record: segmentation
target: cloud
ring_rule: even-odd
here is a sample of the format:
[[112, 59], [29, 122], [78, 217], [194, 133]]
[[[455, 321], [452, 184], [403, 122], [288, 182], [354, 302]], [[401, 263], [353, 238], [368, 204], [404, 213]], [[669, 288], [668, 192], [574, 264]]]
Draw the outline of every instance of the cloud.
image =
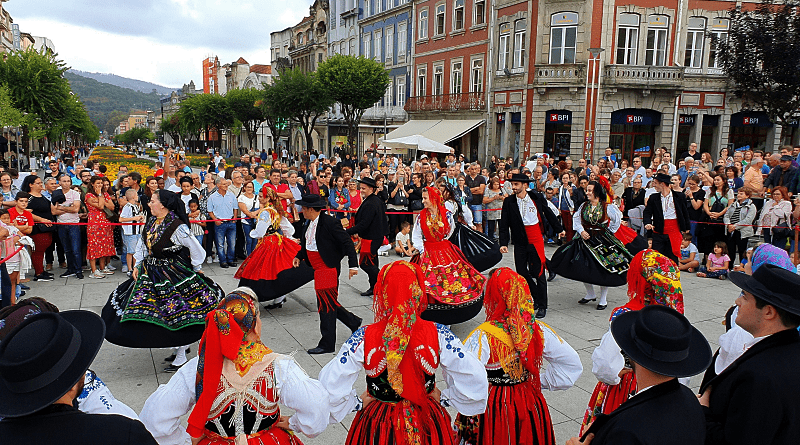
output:
[[242, 56], [251, 63], [269, 64], [270, 33], [297, 24], [308, 12], [308, 6], [312, 0], [289, 2], [277, 0], [233, 0], [225, 2], [210, 0], [139, 0], [135, 2], [115, 0], [26, 0], [8, 2], [3, 5], [23, 31], [36, 36], [46, 36], [53, 41], [61, 59], [74, 68], [86, 71], [108, 72], [177, 88], [192, 79], [201, 87], [201, 62], [208, 55], [217, 55], [222, 63], [231, 62]]

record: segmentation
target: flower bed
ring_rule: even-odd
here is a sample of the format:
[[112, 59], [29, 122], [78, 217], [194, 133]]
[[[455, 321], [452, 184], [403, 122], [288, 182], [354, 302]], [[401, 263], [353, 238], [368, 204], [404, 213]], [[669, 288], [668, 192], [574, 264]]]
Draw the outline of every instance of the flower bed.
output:
[[153, 174], [153, 168], [154, 162], [149, 160], [139, 158], [132, 154], [125, 153], [119, 149], [111, 147], [96, 147], [89, 158], [89, 160], [96, 160], [107, 167], [106, 175], [112, 182], [116, 180], [120, 165], [126, 165], [129, 172], [135, 171], [141, 174], [143, 179]]

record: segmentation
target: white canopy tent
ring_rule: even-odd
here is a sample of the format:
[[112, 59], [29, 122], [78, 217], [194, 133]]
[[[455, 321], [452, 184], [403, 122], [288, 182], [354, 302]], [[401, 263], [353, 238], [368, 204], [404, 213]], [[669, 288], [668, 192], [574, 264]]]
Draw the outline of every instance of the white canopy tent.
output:
[[406, 148], [421, 151], [441, 153], [450, 153], [453, 149], [445, 144], [457, 139], [483, 124], [486, 120], [412, 120], [386, 135], [381, 141], [382, 145], [391, 148]]
[[387, 147], [394, 149], [399, 148], [414, 149], [428, 152], [449, 153], [453, 148], [420, 135], [412, 135], [395, 139], [382, 141], [382, 144]]

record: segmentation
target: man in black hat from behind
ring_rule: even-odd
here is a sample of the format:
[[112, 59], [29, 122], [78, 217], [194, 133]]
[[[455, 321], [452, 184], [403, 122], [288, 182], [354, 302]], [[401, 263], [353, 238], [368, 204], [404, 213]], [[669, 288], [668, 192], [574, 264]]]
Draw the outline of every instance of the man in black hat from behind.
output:
[[785, 186], [791, 194], [797, 193], [798, 189], [798, 168], [792, 166], [793, 159], [789, 154], [785, 154], [780, 157], [778, 166], [774, 167], [769, 174], [763, 185], [765, 189], [771, 189], [780, 186]]
[[511, 182], [514, 196], [504, 200], [502, 205], [499, 234], [500, 249], [502, 253], [508, 253], [508, 244], [511, 239], [514, 244], [514, 257], [516, 272], [525, 278], [531, 291], [536, 309], [536, 318], [545, 318], [548, 302], [545, 274], [544, 233], [558, 233], [559, 238], [564, 236], [564, 231], [554, 212], [549, 208], [545, 196], [534, 190], [528, 190], [529, 177], [524, 174], [516, 173], [506, 180]]
[[348, 235], [358, 235], [361, 239], [361, 245], [359, 262], [362, 270], [369, 276], [369, 289], [361, 293], [362, 296], [372, 296], [379, 272], [378, 250], [381, 246], [384, 238], [389, 232], [385, 204], [376, 194], [377, 185], [374, 179], [367, 177], [359, 180], [362, 201], [355, 216], [355, 224], [346, 230]]
[[626, 368], [631, 368], [636, 375], [637, 394], [626, 401], [610, 414], [600, 414], [579, 440], [576, 436], [570, 439], [566, 445], [642, 444], [647, 445], [703, 445], [705, 440], [705, 422], [702, 410], [697, 403], [697, 399], [690, 389], [679, 383], [678, 378], [693, 376], [703, 371], [711, 361], [711, 349], [706, 339], [684, 316], [671, 308], [653, 305], [642, 309], [621, 314], [611, 323], [611, 332], [626, 359]]
[[680, 256], [680, 250], [682, 239], [682, 233], [687, 233], [690, 229], [690, 223], [685, 194], [671, 189], [670, 184], [670, 175], [659, 173], [652, 178], [653, 185], [657, 193], [651, 195], [647, 200], [643, 216], [643, 222], [646, 230], [651, 231], [653, 249], [669, 258], [677, 264]]
[[83, 445], [156, 444], [152, 436], [139, 421], [115, 414], [89, 414], [79, 411], [76, 406], [76, 399], [83, 389], [85, 374], [103, 343], [105, 327], [101, 318], [90, 311], [68, 311], [60, 313], [41, 313], [29, 317], [13, 330], [0, 344], [0, 418], [0, 441], [10, 444], [79, 444]]
[[706, 416], [707, 444], [748, 444], [795, 445], [800, 440], [800, 336], [797, 329], [800, 324], [800, 276], [778, 266], [766, 264], [758, 268], [752, 276], [739, 272], [731, 272], [729, 280], [743, 291], [736, 301], [739, 310], [736, 323], [755, 338], [745, 344], [745, 352], [715, 377], [713, 365], [709, 368], [700, 389], [700, 400]]
[[349, 266], [349, 279], [358, 273], [358, 260], [352, 239], [347, 235], [338, 219], [322, 211], [327, 205], [327, 200], [316, 194], [308, 194], [295, 203], [301, 206], [303, 215], [306, 221], [300, 233], [301, 249], [294, 260], [294, 267], [299, 267], [301, 261], [306, 261], [314, 270], [314, 283], [320, 319], [320, 329], [322, 337], [317, 346], [307, 351], [310, 355], [335, 352], [336, 334], [336, 319], [340, 320], [353, 332], [359, 328], [362, 320], [344, 308], [338, 301], [338, 279], [342, 259], [347, 255]]

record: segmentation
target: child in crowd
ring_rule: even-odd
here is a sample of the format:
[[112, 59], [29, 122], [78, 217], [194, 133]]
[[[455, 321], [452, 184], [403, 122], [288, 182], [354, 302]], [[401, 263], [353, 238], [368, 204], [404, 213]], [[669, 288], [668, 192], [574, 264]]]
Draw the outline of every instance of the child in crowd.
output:
[[407, 221], [403, 221], [401, 224], [401, 230], [396, 236], [396, 243], [395, 250], [398, 255], [402, 257], [410, 257], [415, 255], [419, 252], [414, 248], [411, 242], [410, 236], [411, 224]]
[[[21, 238], [21, 234], [19, 230], [11, 224], [10, 212], [6, 209], [0, 209], [0, 221], [10, 234], [3, 242], [2, 256], [5, 257], [9, 255], [18, 248], [18, 242]], [[16, 289], [21, 279], [25, 279], [25, 271], [20, 266], [21, 256], [18, 251], [5, 262], [11, 285], [11, 289]], [[16, 292], [11, 292], [11, 304], [16, 304]]]
[[729, 267], [730, 259], [727, 253], [727, 243], [720, 241], [715, 243], [712, 254], [708, 256], [706, 265], [701, 267], [697, 273], [697, 277], [718, 278], [723, 280], [727, 278]]
[[203, 245], [203, 239], [205, 231], [206, 223], [204, 220], [208, 219], [206, 214], [201, 211], [198, 200], [193, 198], [188, 201], [189, 212], [188, 214], [191, 224], [190, 231], [196, 238], [201, 245]]
[[680, 248], [681, 257], [679, 260], [679, 269], [682, 271], [686, 271], [692, 273], [700, 266], [699, 260], [696, 258], [699, 253], [697, 248], [691, 241], [693, 236], [689, 233], [683, 234], [683, 239], [681, 243], [681, 250]]
[[752, 260], [752, 256], [754, 249], [754, 247], [750, 247], [746, 249], [746, 250], [744, 259], [742, 259], [741, 264], [734, 265], [734, 266], [733, 270], [736, 271], [741, 272], [745, 272], [745, 265]]
[[146, 220], [141, 205], [139, 202], [138, 193], [130, 187], [126, 192], [125, 197], [127, 201], [120, 214], [119, 223], [131, 223], [123, 226], [123, 242], [125, 246], [127, 268], [129, 277], [134, 266], [134, 254], [136, 251], [137, 244], [141, 238], [142, 228], [138, 223], [142, 223]]

